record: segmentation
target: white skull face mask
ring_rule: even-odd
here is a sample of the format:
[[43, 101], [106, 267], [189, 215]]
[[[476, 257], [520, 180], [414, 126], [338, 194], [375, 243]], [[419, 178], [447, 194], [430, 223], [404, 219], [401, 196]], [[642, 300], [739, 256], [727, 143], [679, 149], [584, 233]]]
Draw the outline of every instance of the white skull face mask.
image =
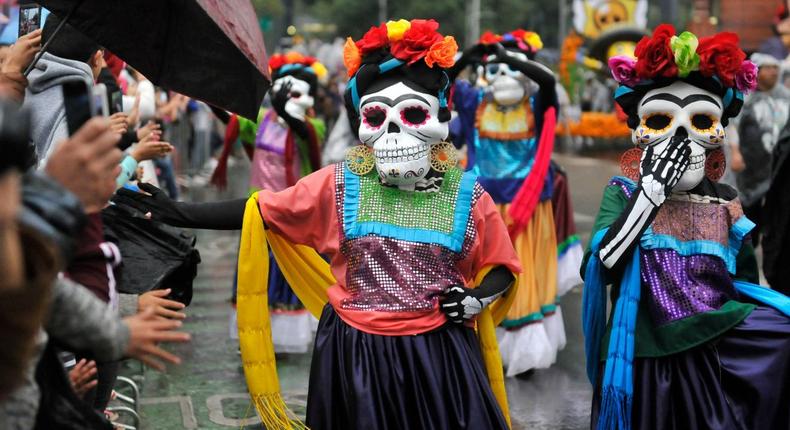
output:
[[364, 95], [360, 100], [360, 114], [359, 139], [368, 146], [373, 148], [376, 161], [376, 168], [383, 181], [403, 189], [413, 189], [414, 185], [425, 177], [430, 168], [430, 145], [441, 141], [448, 136], [448, 123], [438, 121], [439, 101], [436, 96], [414, 90], [402, 83], [398, 82], [379, 91]]
[[667, 149], [673, 136], [677, 133], [687, 133], [691, 150], [691, 158], [688, 168], [674, 188], [679, 191], [687, 191], [698, 185], [705, 175], [706, 150], [719, 148], [724, 141], [725, 133], [721, 120], [723, 112], [723, 103], [721, 97], [682, 81], [677, 81], [669, 86], [649, 91], [641, 100], [638, 109], [640, 124], [632, 133], [633, 142], [643, 148], [653, 146], [654, 157], [657, 157]]
[[305, 81], [295, 78], [289, 74], [274, 81], [273, 88], [275, 94], [285, 83], [291, 83], [289, 98], [285, 105], [285, 109], [288, 114], [300, 120], [304, 120], [307, 110], [313, 107], [314, 103], [314, 99], [310, 94], [310, 84]]
[[[530, 85], [531, 81], [520, 71], [511, 69], [506, 63], [496, 62], [496, 56], [492, 55], [488, 59], [485, 69], [485, 79], [490, 87], [495, 102], [500, 105], [507, 106], [515, 105], [521, 102], [530, 95], [531, 86]], [[508, 54], [525, 62], [528, 58], [525, 54], [517, 52], [509, 52]]]

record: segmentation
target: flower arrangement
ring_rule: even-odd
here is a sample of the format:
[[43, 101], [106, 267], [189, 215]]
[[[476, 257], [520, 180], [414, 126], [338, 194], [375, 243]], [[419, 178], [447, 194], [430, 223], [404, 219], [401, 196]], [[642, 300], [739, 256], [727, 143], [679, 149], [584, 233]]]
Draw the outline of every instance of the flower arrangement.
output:
[[454, 65], [458, 46], [453, 36], [442, 36], [438, 31], [439, 24], [434, 20], [414, 19], [410, 21], [402, 19], [397, 21], [389, 21], [378, 26], [371, 27], [360, 40], [355, 41], [350, 37], [346, 39], [343, 51], [343, 60], [348, 72], [349, 77], [353, 77], [361, 65], [364, 56], [382, 50], [388, 50], [393, 57], [410, 65], [422, 60], [429, 67], [449, 68]]
[[270, 57], [269, 64], [270, 72], [274, 74], [284, 66], [289, 65], [298, 65], [312, 70], [320, 80], [328, 73], [326, 67], [311, 56], [307, 56], [295, 51], [291, 51], [284, 54], [276, 54]]
[[724, 86], [746, 93], [753, 91], [757, 85], [757, 66], [746, 59], [746, 55], [738, 46], [739, 39], [735, 33], [724, 32], [700, 39], [696, 35], [686, 31], [677, 36], [674, 26], [667, 24], [662, 24], [657, 27], [651, 37], [643, 37], [635, 49], [635, 59], [627, 56], [616, 56], [609, 59], [609, 66], [615, 80], [624, 86], [632, 87], [644, 81], [660, 78], [685, 78], [692, 72], [697, 72], [706, 77], [717, 77]]
[[484, 32], [480, 38], [478, 43], [485, 45], [490, 45], [503, 42], [515, 41], [519, 49], [528, 52], [534, 53], [543, 48], [543, 43], [540, 37], [537, 33], [520, 29], [518, 29], [502, 35], [495, 34], [489, 31]]

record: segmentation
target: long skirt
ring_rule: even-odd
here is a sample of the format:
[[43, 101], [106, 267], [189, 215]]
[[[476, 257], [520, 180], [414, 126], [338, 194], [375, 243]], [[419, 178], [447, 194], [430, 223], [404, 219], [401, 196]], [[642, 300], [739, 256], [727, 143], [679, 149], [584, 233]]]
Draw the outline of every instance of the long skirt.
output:
[[476, 335], [472, 329], [451, 323], [427, 334], [404, 336], [386, 336], [370, 334], [358, 330], [344, 323], [331, 306], [327, 304], [321, 317], [316, 337], [310, 377], [306, 417], [306, 423], [312, 430], [335, 429], [385, 430], [390, 429], [474, 429], [478, 430], [507, 429], [506, 422], [489, 385]]
[[[725, 429], [729, 430], [790, 429], [790, 319], [773, 308], [759, 306], [741, 323], [714, 341], [680, 353], [658, 358], [636, 358], [634, 365], [634, 396], [632, 410], [632, 428], [636, 430], [659, 429], [664, 430]], [[601, 398], [599, 385], [593, 397], [591, 429], [596, 428]]]

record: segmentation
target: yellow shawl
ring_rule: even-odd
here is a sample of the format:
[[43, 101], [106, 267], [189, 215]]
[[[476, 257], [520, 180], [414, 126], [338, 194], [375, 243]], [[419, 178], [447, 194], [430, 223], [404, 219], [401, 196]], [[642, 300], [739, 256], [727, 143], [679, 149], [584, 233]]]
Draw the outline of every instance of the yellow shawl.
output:
[[[244, 215], [238, 263], [238, 289], [237, 296], [238, 328], [243, 365], [250, 395], [265, 427], [270, 430], [281, 429], [308, 429], [289, 409], [281, 397], [274, 353], [268, 309], [268, 283], [269, 261], [267, 244], [271, 246], [274, 256], [288, 283], [309, 312], [318, 318], [328, 300], [326, 290], [336, 282], [327, 263], [312, 248], [293, 244], [278, 235], [264, 229], [256, 192], [247, 202]], [[477, 320], [477, 332], [490, 385], [509, 426], [510, 420], [501, 361], [495, 334], [495, 327], [505, 316], [514, 296], [516, 282], [506, 295], [484, 310]], [[480, 282], [491, 267], [487, 267], [478, 274], [476, 284]]]

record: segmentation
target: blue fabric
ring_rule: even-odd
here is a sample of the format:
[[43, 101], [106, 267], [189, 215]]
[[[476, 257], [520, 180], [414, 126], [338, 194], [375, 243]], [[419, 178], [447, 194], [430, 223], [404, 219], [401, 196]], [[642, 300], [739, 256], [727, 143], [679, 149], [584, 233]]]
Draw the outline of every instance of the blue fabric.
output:
[[533, 166], [537, 147], [537, 139], [533, 137], [524, 139], [503, 141], [489, 138], [479, 138], [476, 133], [475, 146], [475, 165], [470, 169], [480, 177], [498, 179], [523, 179], [528, 176]]
[[451, 233], [415, 228], [409, 228], [381, 222], [357, 222], [359, 204], [360, 178], [345, 167], [344, 169], [345, 183], [343, 214], [343, 222], [344, 232], [347, 238], [352, 239], [372, 234], [379, 236], [413, 242], [439, 245], [447, 248], [454, 252], [461, 252], [466, 235], [466, 227], [471, 207], [474, 188], [477, 178], [474, 174], [465, 171], [460, 181], [454, 212], [453, 229]]
[[786, 316], [790, 317], [790, 297], [787, 296], [779, 292], [766, 287], [739, 280], [735, 280], [734, 285], [737, 291], [761, 303], [765, 304], [778, 310]]
[[[615, 306], [612, 321], [612, 328], [602, 384], [602, 398], [597, 430], [619, 429], [627, 430], [631, 428], [631, 408], [633, 400], [633, 365], [635, 346], [635, 331], [641, 290], [640, 267], [640, 254], [638, 246], [625, 269], [620, 286], [620, 295]], [[596, 255], [601, 241], [608, 227], [596, 233], [592, 244], [593, 256], [589, 259], [586, 272], [583, 302], [583, 326], [587, 359], [587, 370], [590, 381], [594, 385], [597, 377], [598, 360], [601, 341], [606, 329], [606, 289], [605, 268]]]

